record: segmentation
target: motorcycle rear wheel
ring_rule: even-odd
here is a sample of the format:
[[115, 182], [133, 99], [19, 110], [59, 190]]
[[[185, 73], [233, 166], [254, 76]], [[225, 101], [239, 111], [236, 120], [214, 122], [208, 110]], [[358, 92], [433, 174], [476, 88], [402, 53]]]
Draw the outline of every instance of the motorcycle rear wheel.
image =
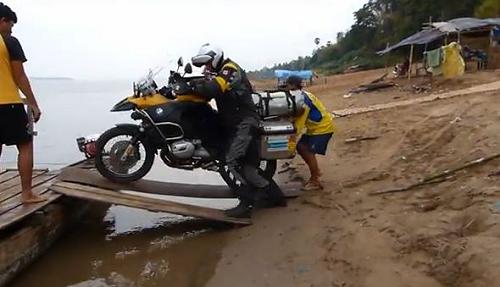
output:
[[[155, 151], [152, 147], [145, 143], [139, 138], [133, 147], [132, 154], [126, 157], [125, 161], [121, 159], [125, 151], [129, 145], [131, 139], [137, 137], [137, 133], [132, 130], [124, 129], [119, 127], [115, 127], [108, 130], [101, 135], [96, 142], [96, 147], [97, 151], [95, 159], [95, 165], [100, 174], [111, 181], [119, 183], [129, 183], [140, 179], [146, 175], [150, 170], [153, 164], [155, 156]], [[106, 149], [107, 145], [114, 139], [124, 136], [124, 139], [113, 144], [108, 152]], [[141, 160], [142, 157], [144, 160], [135, 171], [129, 173], [130, 169]]]

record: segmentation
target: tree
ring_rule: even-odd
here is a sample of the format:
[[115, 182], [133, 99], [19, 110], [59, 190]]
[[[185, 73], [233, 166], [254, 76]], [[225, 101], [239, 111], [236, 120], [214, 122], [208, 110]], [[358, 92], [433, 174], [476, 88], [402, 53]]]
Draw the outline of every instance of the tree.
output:
[[318, 47], [320, 43], [320, 38], [318, 37], [317, 36], [314, 40], [315, 45]]
[[345, 33], [343, 32], [338, 32], [336, 38], [336, 43], [338, 43], [342, 41], [345, 36]]
[[499, 17], [500, 13], [500, 0], [484, 0], [481, 4], [476, 10], [475, 13], [476, 17], [481, 18], [494, 18]]
[[320, 38], [314, 38], [315, 47], [311, 57], [301, 58], [279, 66], [284, 68], [301, 67], [320, 69], [334, 69], [338, 71], [342, 70], [345, 66], [359, 63], [368, 64], [373, 67], [379, 62], [383, 64], [378, 57], [374, 56], [374, 52], [386, 48], [387, 43], [395, 43], [421, 30], [422, 24], [428, 22], [430, 17], [435, 21], [447, 21], [454, 18], [476, 16], [483, 17], [493, 17], [500, 16], [500, 0], [369, 0], [365, 0], [367, 3], [354, 13], [355, 22], [347, 32], [337, 32], [335, 44], [327, 40], [326, 45], [321, 42]]

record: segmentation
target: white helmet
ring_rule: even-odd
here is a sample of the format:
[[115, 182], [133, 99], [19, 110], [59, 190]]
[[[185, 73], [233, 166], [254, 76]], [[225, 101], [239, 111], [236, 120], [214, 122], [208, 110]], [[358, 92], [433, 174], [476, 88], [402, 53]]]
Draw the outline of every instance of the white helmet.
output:
[[223, 61], [223, 52], [221, 48], [212, 45], [208, 43], [203, 45], [202, 45], [197, 55], [193, 57], [192, 58], [191, 60], [193, 65], [197, 67], [200, 67], [209, 63], [210, 62], [213, 69], [217, 69], [219, 66]]

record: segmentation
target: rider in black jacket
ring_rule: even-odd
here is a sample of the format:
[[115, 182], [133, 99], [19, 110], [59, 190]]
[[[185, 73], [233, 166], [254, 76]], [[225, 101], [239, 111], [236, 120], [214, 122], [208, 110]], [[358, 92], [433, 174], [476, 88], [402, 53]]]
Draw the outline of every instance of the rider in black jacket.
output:
[[210, 99], [215, 99], [219, 115], [228, 138], [228, 147], [226, 153], [226, 162], [231, 173], [242, 183], [242, 187], [237, 190], [236, 194], [241, 201], [235, 208], [226, 210], [226, 215], [233, 217], [250, 217], [255, 198], [255, 192], [266, 192], [272, 200], [273, 205], [286, 205], [286, 201], [279, 187], [260, 175], [258, 168], [260, 161], [257, 151], [256, 138], [258, 134], [259, 116], [252, 99], [252, 87], [243, 69], [237, 64], [224, 56], [223, 51], [219, 48], [209, 44], [205, 44], [200, 49], [198, 54], [192, 58], [193, 65], [200, 67], [204, 66], [207, 73], [214, 75], [203, 82], [197, 82], [194, 88], [195, 92]]

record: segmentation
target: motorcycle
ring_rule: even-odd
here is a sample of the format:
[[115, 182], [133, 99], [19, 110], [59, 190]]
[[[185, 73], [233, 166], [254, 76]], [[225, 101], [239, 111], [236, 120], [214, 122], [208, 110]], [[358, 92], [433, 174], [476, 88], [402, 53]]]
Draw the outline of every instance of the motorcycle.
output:
[[[181, 57], [178, 62], [177, 71], [171, 71], [167, 86], [158, 89], [152, 72], [133, 86], [133, 95], [122, 100], [112, 108], [110, 112], [132, 111], [131, 118], [139, 124], [119, 124], [103, 133], [96, 141], [95, 165], [100, 174], [114, 182], [127, 183], [135, 181], [145, 176], [150, 170], [157, 154], [168, 167], [190, 170], [198, 168], [218, 172], [229, 186], [234, 189], [240, 184], [231, 174], [224, 160], [224, 150], [221, 146], [223, 136], [216, 112], [204, 97], [193, 94], [191, 82], [205, 77], [204, 76], [188, 77], [193, 71], [190, 62], [185, 66], [183, 76], [178, 71], [184, 65]], [[259, 139], [256, 144], [261, 158], [260, 170], [266, 178], [272, 178], [276, 171], [277, 159], [290, 158], [295, 155], [295, 129], [290, 121], [276, 121], [276, 117], [262, 117]]]

